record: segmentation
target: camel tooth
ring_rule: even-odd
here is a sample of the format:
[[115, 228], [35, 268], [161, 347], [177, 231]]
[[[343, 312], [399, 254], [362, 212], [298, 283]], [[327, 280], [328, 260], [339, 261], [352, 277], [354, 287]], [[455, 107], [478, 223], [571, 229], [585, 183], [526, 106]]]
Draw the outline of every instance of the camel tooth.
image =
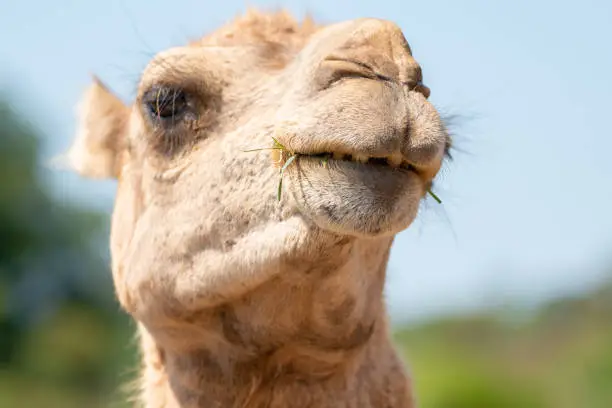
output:
[[387, 161], [390, 166], [395, 168], [400, 166], [403, 160], [401, 156], [402, 155], [394, 154], [396, 155], [389, 156], [387, 159]]
[[356, 154], [352, 156], [356, 162], [363, 163], [363, 164], [367, 163], [369, 159], [366, 155]]

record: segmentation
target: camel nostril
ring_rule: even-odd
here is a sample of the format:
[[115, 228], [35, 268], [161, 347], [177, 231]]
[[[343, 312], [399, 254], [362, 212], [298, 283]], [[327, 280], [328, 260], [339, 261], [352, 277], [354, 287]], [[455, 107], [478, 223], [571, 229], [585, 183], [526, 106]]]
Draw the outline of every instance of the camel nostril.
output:
[[427, 99], [428, 99], [431, 93], [430, 88], [426, 86], [423, 82], [419, 80], [419, 81], [415, 82], [409, 81], [403, 83], [408, 87], [409, 92], [410, 91], [414, 91], [420, 93]]

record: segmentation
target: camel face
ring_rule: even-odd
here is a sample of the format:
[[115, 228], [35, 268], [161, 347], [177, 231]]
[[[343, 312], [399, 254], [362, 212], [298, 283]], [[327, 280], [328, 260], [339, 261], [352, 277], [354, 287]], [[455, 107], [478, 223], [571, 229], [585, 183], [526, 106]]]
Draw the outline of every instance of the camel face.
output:
[[[212, 46], [178, 48], [159, 54], [144, 73], [132, 116], [131, 142], [134, 147], [133, 165], [139, 168], [146, 208], [151, 220], [168, 219], [175, 233], [183, 231], [198, 238], [202, 245], [224, 245], [259, 224], [300, 213], [321, 228], [342, 234], [362, 236], [392, 235], [407, 227], [415, 217], [420, 200], [439, 169], [447, 143], [447, 135], [438, 114], [428, 101], [429, 91], [423, 84], [421, 70], [399, 28], [386, 21], [364, 19], [329, 26], [315, 32], [294, 55], [287, 55], [282, 67], [272, 67], [261, 46], [216, 47]], [[282, 203], [278, 205], [275, 198], [279, 171], [272, 165], [268, 152], [244, 153], [246, 149], [271, 146], [273, 136], [298, 157], [286, 169]]]

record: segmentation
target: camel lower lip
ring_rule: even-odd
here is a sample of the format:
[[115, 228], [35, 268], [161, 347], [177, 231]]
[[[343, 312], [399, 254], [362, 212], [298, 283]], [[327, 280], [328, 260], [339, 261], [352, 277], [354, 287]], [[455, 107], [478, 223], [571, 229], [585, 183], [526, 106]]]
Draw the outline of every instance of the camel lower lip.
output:
[[313, 220], [321, 227], [338, 233], [362, 236], [377, 236], [396, 233], [408, 226], [415, 216], [423, 190], [423, 182], [418, 174], [414, 171], [382, 164], [361, 163], [330, 158], [325, 162], [323, 158], [309, 155], [297, 155], [293, 163], [286, 167], [290, 189], [303, 213]]

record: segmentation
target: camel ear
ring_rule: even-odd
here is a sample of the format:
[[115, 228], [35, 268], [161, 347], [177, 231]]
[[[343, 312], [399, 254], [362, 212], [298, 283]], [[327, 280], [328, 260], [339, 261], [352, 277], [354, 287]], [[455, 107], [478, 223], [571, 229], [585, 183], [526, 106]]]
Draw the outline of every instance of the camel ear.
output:
[[121, 167], [121, 159], [127, 136], [128, 130], [129, 108], [98, 79], [94, 77], [93, 83], [84, 94], [78, 109], [78, 123], [76, 137], [66, 156], [69, 166], [83, 176], [94, 178], [118, 178]]

